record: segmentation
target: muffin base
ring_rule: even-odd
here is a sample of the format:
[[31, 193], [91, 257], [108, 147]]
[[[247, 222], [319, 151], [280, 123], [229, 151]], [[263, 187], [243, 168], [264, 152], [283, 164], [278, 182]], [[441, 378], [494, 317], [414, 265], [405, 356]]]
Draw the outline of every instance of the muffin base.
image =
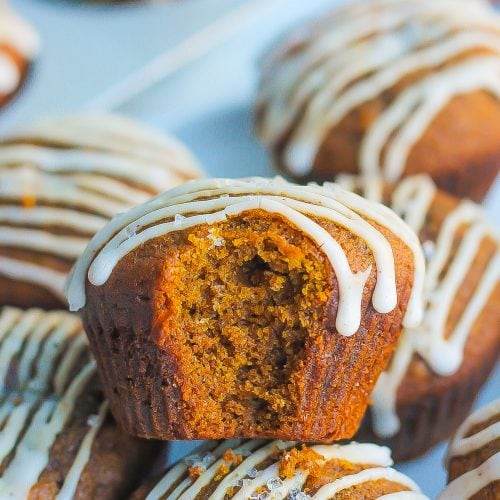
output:
[[[400, 431], [394, 437], [387, 439], [380, 438], [373, 432], [370, 411], [366, 413], [365, 418], [358, 434], [356, 440], [367, 442], [374, 442], [385, 445], [391, 448], [394, 460], [399, 461], [411, 460], [421, 455], [438, 443], [450, 437], [469, 414], [478, 393], [495, 367], [500, 349], [500, 338], [495, 343], [486, 345], [482, 352], [482, 356], [477, 356], [473, 363], [464, 363], [460, 369], [454, 375], [447, 377], [441, 377], [434, 375], [425, 394], [416, 400], [410, 400], [402, 404], [398, 402], [397, 413], [401, 423]], [[412, 387], [406, 387], [407, 393], [411, 392]]]

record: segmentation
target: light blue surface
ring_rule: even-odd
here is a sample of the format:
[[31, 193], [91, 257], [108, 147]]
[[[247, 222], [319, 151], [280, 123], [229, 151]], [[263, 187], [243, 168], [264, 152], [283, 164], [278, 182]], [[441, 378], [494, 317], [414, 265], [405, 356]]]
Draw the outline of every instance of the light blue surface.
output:
[[[93, 98], [159, 53], [212, 22], [225, 12], [245, 2], [232, 0], [181, 0], [167, 4], [144, 4], [104, 7], [66, 1], [32, 0], [14, 0], [12, 4], [36, 23], [42, 33], [44, 50], [22, 95], [6, 110], [0, 112], [0, 131], [44, 114], [77, 111]], [[269, 175], [273, 173], [267, 155], [255, 139], [252, 129], [252, 110], [258, 73], [257, 66], [258, 57], [278, 34], [299, 20], [338, 2], [330, 0], [270, 0], [261, 15], [223, 46], [117, 110], [176, 134], [193, 150], [210, 175], [219, 176]], [[425, 493], [434, 499], [445, 483], [445, 473], [442, 463], [446, 447], [443, 443], [422, 458], [396, 467], [418, 482]], [[500, 396], [500, 369], [497, 370], [477, 400], [480, 405]], [[488, 210], [498, 218], [500, 211], [500, 188], [498, 184], [488, 202]], [[173, 444], [170, 458], [178, 457], [192, 449], [192, 444], [178, 442]]]

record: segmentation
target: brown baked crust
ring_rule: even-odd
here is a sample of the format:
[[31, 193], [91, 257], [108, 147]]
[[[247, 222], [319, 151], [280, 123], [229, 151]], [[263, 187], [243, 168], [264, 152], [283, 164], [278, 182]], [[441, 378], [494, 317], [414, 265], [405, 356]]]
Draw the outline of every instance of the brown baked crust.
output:
[[6, 187], [0, 190], [0, 209], [8, 208], [2, 217], [0, 243], [0, 305], [10, 305], [24, 308], [39, 307], [46, 309], [67, 308], [63, 290], [64, 281], [75, 261], [93, 235], [112, 217], [133, 207], [165, 189], [201, 175], [190, 155], [180, 143], [164, 139], [140, 124], [114, 115], [83, 115], [47, 119], [0, 139], [0, 183]]
[[[340, 479], [374, 468], [381, 468], [380, 464], [376, 465], [368, 463], [354, 463], [345, 458], [333, 458], [324, 456], [312, 446], [298, 443], [295, 446], [281, 451], [276, 447], [263, 455], [259, 463], [253, 462], [251, 466], [245, 463], [247, 456], [238, 453], [238, 448], [227, 449], [220, 458], [215, 448], [188, 457], [188, 464], [176, 464], [177, 469], [183, 465], [183, 469], [169, 476], [170, 482], [164, 485], [164, 491], [160, 488], [154, 492], [161, 499], [167, 498], [180, 484], [184, 485], [180, 492], [188, 495], [195, 500], [210, 499], [223, 480], [232, 479], [227, 477], [239, 466], [249, 471], [253, 469], [257, 475], [272, 465], [276, 465], [275, 475], [262, 486], [256, 487], [256, 493], [270, 493], [269, 481], [283, 481], [293, 478], [297, 470], [306, 471], [308, 476], [304, 483], [294, 489], [296, 493], [301, 492], [313, 497], [323, 486], [331, 484]], [[409, 485], [399, 482], [397, 477], [393, 477], [389, 474], [378, 479], [359, 479], [335, 494], [335, 499], [346, 500], [362, 499], [369, 500], [393, 493], [404, 491], [414, 491]], [[130, 500], [144, 500], [169, 471], [168, 468], [152, 480], [148, 480], [133, 493]], [[240, 486], [255, 477], [250, 473], [241, 483], [236, 482], [225, 491], [225, 498], [229, 499], [241, 493]], [[189, 461], [196, 457], [200, 459], [208, 456], [217, 461], [206, 466], [195, 465], [188, 468]], [[195, 481], [207, 470], [212, 477], [209, 481], [202, 479], [203, 486], [196, 489]], [[249, 455], [251, 461], [254, 454], [263, 450], [269, 443], [265, 443]], [[337, 453], [342, 454], [342, 446], [337, 448]]]
[[[413, 281], [413, 258], [409, 249], [388, 230], [373, 223], [391, 244], [395, 258], [399, 304], [390, 314], [382, 315], [372, 308], [371, 297], [375, 283], [373, 254], [352, 233], [328, 221], [316, 219], [340, 243], [354, 272], [373, 264], [371, 275], [364, 290], [360, 328], [351, 338], [339, 335], [334, 326], [339, 297], [336, 278], [322, 251], [308, 238], [280, 216], [259, 210], [251, 210], [222, 223], [171, 233], [146, 242], [124, 257], [103, 286], [86, 285], [86, 302], [82, 316], [113, 413], [122, 427], [133, 435], [163, 439], [219, 439], [239, 436], [328, 441], [352, 436], [359, 425], [375, 380], [388, 361], [398, 335]], [[222, 314], [212, 320], [196, 312], [206, 304], [212, 307], [217, 285], [215, 274], [219, 268], [228, 275], [220, 297]], [[188, 317], [192, 308], [194, 317], [208, 322], [207, 333], [200, 333]], [[296, 305], [304, 279], [309, 281], [314, 292]], [[226, 243], [223, 247], [210, 247], [209, 231], [222, 237]], [[226, 385], [214, 374], [219, 358], [229, 381]], [[268, 303], [277, 304], [282, 320], [266, 312]], [[273, 291], [273, 283], [282, 279], [286, 285]], [[189, 278], [205, 268], [206, 278]], [[211, 259], [203, 269], [206, 255]]]
[[[448, 483], [468, 472], [478, 467], [491, 457], [500, 452], [500, 437], [491, 441], [481, 448], [463, 456], [455, 456], [450, 459], [447, 465], [448, 473]], [[471, 497], [470, 500], [494, 500], [500, 497], [500, 480], [496, 480], [491, 482]], [[482, 422], [471, 427], [466, 433], [464, 437], [468, 437], [477, 433], [495, 423], [500, 421], [500, 413]]]
[[[500, 350], [500, 312], [497, 307], [500, 302], [500, 284], [498, 284], [470, 331], [465, 347], [463, 361], [457, 372], [449, 376], [440, 376], [434, 373], [418, 355], [415, 356], [397, 392], [396, 408], [401, 424], [401, 428], [397, 435], [390, 439], [380, 439], [372, 432], [369, 411], [366, 416], [359, 435], [360, 439], [377, 442], [389, 446], [393, 452], [394, 460], [407, 460], [420, 455], [439, 442], [450, 437], [469, 413], [477, 394], [495, 366]], [[490, 260], [498, 250], [498, 243], [490, 238], [485, 238], [482, 242], [451, 309], [446, 328], [448, 334], [457, 322]], [[421, 241], [435, 240], [444, 219], [458, 205], [459, 200], [442, 192], [437, 192], [434, 198], [420, 237]], [[463, 235], [463, 229], [457, 233], [454, 244], [455, 248]]]
[[[431, 122], [424, 133], [412, 148], [405, 164], [403, 176], [424, 173], [430, 175], [440, 188], [457, 196], [479, 201], [483, 199], [499, 173], [500, 163], [500, 102], [493, 94], [483, 90], [476, 90], [452, 97]], [[288, 145], [293, 132], [297, 129], [305, 113], [305, 109], [301, 109], [291, 125], [270, 149], [274, 162], [278, 169], [300, 182], [317, 181], [332, 181], [340, 172], [360, 173], [359, 157], [362, 140], [377, 119], [409, 86], [423, 78], [475, 56], [497, 54], [486, 47], [476, 47], [465, 51], [440, 65], [408, 73], [395, 84], [373, 99], [359, 104], [325, 134], [312, 163], [312, 170], [307, 174], [298, 176], [289, 170], [283, 157], [284, 149]], [[269, 77], [277, 66], [285, 64], [291, 56], [302, 51], [308, 44], [307, 40], [317, 32], [338, 29], [341, 24], [342, 15], [334, 26], [331, 15], [330, 20], [323, 20], [310, 26], [310, 33], [301, 41], [300, 31], [290, 36], [270, 55], [268, 64], [264, 66], [261, 84], [264, 96]], [[270, 105], [265, 98], [258, 106], [256, 114], [257, 129]], [[496, 33], [493, 29], [482, 26], [483, 33]], [[382, 162], [386, 152], [382, 151]], [[420, 19], [421, 28], [425, 27]]]
[[[123, 498], [147, 475], [159, 449], [160, 443], [141, 440], [128, 436], [119, 429], [112, 417], [108, 415], [105, 422], [99, 431], [92, 446], [88, 462], [82, 472], [74, 496], [76, 500], [95, 498], [107, 500]], [[87, 420], [92, 413], [96, 412], [103, 395], [96, 391], [80, 399], [70, 422], [57, 437], [50, 450], [49, 462], [36, 483], [30, 490], [28, 500], [52, 500], [56, 498], [84, 437], [89, 428]], [[97, 388], [99, 383], [97, 377], [92, 383]]]
[[[405, 175], [426, 173], [432, 177], [439, 188], [452, 193], [459, 197], [467, 197], [475, 201], [482, 201], [499, 172], [500, 160], [500, 104], [495, 97], [481, 90], [473, 93], [454, 97], [434, 119], [421, 139], [412, 149], [406, 164]], [[305, 180], [332, 180], [336, 174], [343, 171], [356, 173], [359, 167], [358, 160], [360, 140], [373, 122], [384, 110], [388, 102], [402, 91], [401, 87], [388, 92], [390, 97], [384, 95], [359, 107], [329, 132], [318, 152], [311, 175]]]
[[[0, 479], [6, 474], [19, 474], [25, 459], [19, 449], [26, 445], [25, 437], [33, 432], [48, 433], [50, 449], [46, 450], [43, 443], [30, 443], [32, 453], [38, 454], [41, 459], [38, 477], [31, 477], [34, 471], [30, 471], [27, 498], [31, 500], [55, 500], [61, 489], [79, 452], [87, 446], [84, 441], [92, 425], [100, 425], [90, 446], [88, 460], [84, 460], [82, 472], [72, 476], [78, 480], [73, 498], [78, 499], [96, 498], [109, 499], [124, 498], [147, 474], [157, 455], [160, 443], [141, 440], [128, 436], [120, 430], [107, 409], [102, 425], [96, 423], [97, 415], [105, 407], [104, 399], [99, 380], [90, 360], [90, 354], [80, 322], [76, 317], [62, 311], [46, 312], [36, 309], [26, 311], [7, 307], [2, 309], [0, 319], [3, 329], [1, 342], [20, 341], [19, 332], [25, 331], [26, 335], [23, 345], [9, 353], [7, 370], [0, 379], [0, 388], [4, 394], [4, 404], [12, 402], [16, 406], [31, 400], [32, 407], [27, 407], [27, 417], [18, 433], [3, 416], [0, 432], [0, 440], [8, 437], [8, 432], [15, 432], [16, 444], [8, 454], [0, 458]], [[68, 406], [55, 406], [48, 415], [47, 423], [36, 423], [37, 412], [49, 401], [56, 405], [70, 393], [72, 384], [85, 369], [90, 375], [84, 385], [77, 388], [75, 404], [71, 412], [66, 414]], [[61, 432], [51, 438], [50, 425], [54, 422], [53, 418], [63, 420]], [[71, 409], [71, 396], [65, 402]]]
[[28, 283], [23, 282], [16, 280], [12, 280], [4, 276], [0, 275], [0, 304], [8, 304], [12, 306], [24, 308], [39, 307], [45, 310], [50, 310], [59, 309], [67, 306], [63, 301], [42, 287]]

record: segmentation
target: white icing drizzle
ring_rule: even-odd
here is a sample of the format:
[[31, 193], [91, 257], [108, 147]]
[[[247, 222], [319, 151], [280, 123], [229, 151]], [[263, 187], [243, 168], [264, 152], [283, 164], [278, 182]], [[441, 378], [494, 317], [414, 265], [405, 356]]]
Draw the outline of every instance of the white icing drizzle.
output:
[[445, 500], [468, 499], [492, 482], [500, 480], [500, 453], [497, 453], [484, 462], [478, 467], [458, 477], [447, 485], [443, 492], [439, 495], [438, 500]]
[[[111, 115], [82, 115], [48, 119], [7, 137], [0, 144], [0, 216], [0, 274], [18, 280], [43, 286], [56, 296], [62, 298], [62, 285], [71, 264], [82, 252], [90, 238], [114, 216], [148, 200], [150, 196], [202, 174], [187, 150], [174, 139], [165, 136], [127, 119]], [[63, 260], [66, 272], [57, 271], [48, 265], [42, 267], [36, 263], [39, 252]], [[20, 248], [33, 253], [32, 261], [17, 259], [11, 255], [6, 261], [1, 255], [1, 247]], [[33, 266], [39, 267], [42, 273], [33, 273]]]
[[[5, 306], [0, 315], [0, 463], [9, 458], [0, 477], [0, 497], [5, 498], [26, 498], [49, 462], [49, 452], [58, 435], [70, 419], [76, 403], [95, 373], [95, 365], [89, 356], [86, 338], [78, 318], [65, 312], [45, 312], [38, 309], [21, 310]], [[90, 450], [107, 412], [107, 402], [103, 402], [83, 439], [57, 498], [61, 500], [73, 498], [80, 477], [90, 456]], [[14, 387], [8, 387], [8, 369], [15, 361], [17, 373]], [[87, 360], [75, 375], [78, 364], [85, 352]]]
[[70, 469], [67, 474], [62, 487], [56, 497], [57, 500], [72, 500], [76, 491], [80, 477], [90, 457], [92, 445], [98, 432], [103, 424], [108, 410], [108, 402], [104, 401], [101, 405], [95, 420], [91, 425], [81, 444], [79, 449]]
[[[3, 45], [13, 49], [29, 61], [33, 60], [37, 55], [40, 49], [40, 41], [38, 35], [31, 25], [14, 13], [8, 5], [6, 0], [0, 0], [0, 46]], [[8, 53], [0, 50], [0, 94], [7, 95], [13, 92], [19, 85], [22, 75], [16, 63]]]
[[[447, 457], [448, 461], [452, 458], [458, 456], [465, 456], [472, 452], [480, 449], [490, 442], [500, 438], [500, 399], [498, 399], [472, 413], [461, 425], [458, 429], [453, 439], [450, 444]], [[486, 428], [470, 436], [465, 437], [469, 432], [471, 428], [486, 421], [498, 415], [498, 421], [493, 423]]]
[[[145, 500], [153, 500], [161, 497], [167, 493], [172, 485], [177, 483], [186, 473], [189, 467], [186, 462], [183, 460], [170, 469], [148, 494]], [[221, 458], [225, 450], [237, 448], [243, 441], [236, 439], [222, 441], [218, 446], [213, 445], [200, 450], [199, 454], [203, 456], [203, 453], [211, 453], [216, 460]], [[178, 486], [182, 489], [176, 488], [172, 494], [174, 494], [177, 489], [179, 494], [187, 488], [191, 482], [188, 478]]]
[[398, 492], [389, 494], [379, 497], [379, 500], [427, 500], [428, 498], [427, 496], [417, 492], [405, 491]]
[[[482, 430], [470, 436], [465, 437], [473, 427], [494, 417], [500, 418], [500, 399], [497, 399], [469, 416], [460, 426], [450, 444], [447, 457], [448, 461], [454, 457], [465, 456], [482, 448], [500, 438], [500, 419]], [[458, 498], [470, 498], [482, 489], [492, 483], [500, 480], [500, 449], [478, 466], [451, 481], [439, 496], [438, 500], [450, 500]]]
[[297, 186], [280, 179], [251, 178], [238, 180], [199, 180], [184, 184], [116, 218], [95, 236], [75, 266], [67, 285], [67, 296], [72, 310], [79, 310], [85, 303], [84, 285], [87, 275], [90, 282], [97, 286], [106, 282], [117, 263], [130, 251], [152, 238], [203, 224], [212, 224], [223, 221], [228, 217], [247, 211], [260, 209], [283, 216], [293, 225], [308, 235], [324, 252], [335, 272], [339, 288], [339, 307], [336, 320], [337, 330], [343, 335], [353, 335], [359, 327], [363, 289], [371, 271], [370, 267], [362, 272], [352, 273], [345, 252], [333, 237], [311, 217], [317, 217], [332, 221], [346, 228], [364, 240], [373, 253], [376, 264], [377, 280], [372, 299], [373, 307], [382, 314], [391, 311], [397, 304], [394, 260], [391, 246], [382, 234], [360, 215], [365, 215], [390, 229], [410, 247], [414, 254], [415, 274], [412, 296], [405, 319], [406, 324], [417, 324], [420, 319], [420, 297], [424, 264], [417, 238], [398, 218], [384, 207], [370, 203], [333, 185], [327, 187], [313, 186]]
[[[260, 89], [261, 119], [258, 130], [265, 144], [273, 146], [286, 138], [281, 159], [289, 171], [298, 176], [309, 175], [318, 151], [330, 130], [358, 107], [382, 94], [408, 75], [423, 70], [432, 70], [431, 74], [418, 78], [393, 99], [376, 119], [362, 139], [359, 157], [360, 170], [366, 174], [380, 174], [393, 182], [403, 174], [408, 157], [435, 117], [455, 96], [482, 89], [500, 98], [500, 24], [498, 16], [485, 2], [449, 0], [437, 2], [424, 0], [412, 1], [398, 1], [374, 0], [360, 6], [347, 8], [312, 27], [295, 48], [286, 52], [264, 75]], [[463, 55], [475, 49], [476, 55]], [[462, 56], [458, 62], [451, 61], [458, 56]]]
[[[246, 500], [260, 488], [266, 488], [272, 499], [285, 498], [294, 490], [301, 490], [307, 480], [309, 471], [297, 470], [292, 478], [279, 480], [279, 462], [275, 462], [263, 469], [262, 465], [277, 454], [285, 452], [297, 445], [292, 442], [273, 441], [267, 444], [255, 441], [248, 441], [234, 450], [235, 455], [241, 454], [244, 448], [254, 451], [222, 479], [208, 498], [212, 500], [218, 500], [228, 497], [237, 500]], [[346, 445], [313, 445], [312, 450], [321, 455], [323, 463], [331, 460], [338, 459], [358, 464], [369, 464], [367, 469], [357, 474], [344, 476], [322, 487], [312, 498], [333, 498], [334, 493], [367, 482], [382, 479], [396, 482], [410, 489], [416, 495], [400, 497], [418, 500], [427, 498], [421, 494], [417, 485], [407, 477], [388, 467], [392, 464], [389, 449], [371, 444], [350, 443]], [[205, 487], [211, 483], [225, 461], [221, 458], [205, 470], [195, 482], [187, 478], [182, 479], [186, 474], [186, 468], [181, 463], [171, 469], [148, 495], [147, 500], [158, 500], [166, 496], [169, 500], [196, 499]], [[168, 486], [179, 483], [173, 492], [168, 492]], [[278, 482], [275, 489], [268, 485]], [[233, 494], [228, 494], [233, 487]], [[164, 481], [168, 477], [170, 481]], [[161, 484], [162, 488], [157, 487]]]
[[[380, 376], [372, 396], [373, 404], [371, 408], [374, 430], [380, 437], [391, 437], [398, 432], [400, 425], [396, 412], [397, 391], [415, 354], [419, 354], [436, 374], [446, 376], [455, 373], [462, 364], [464, 348], [470, 331], [500, 279], [500, 251], [495, 252], [483, 272], [481, 278], [460, 317], [445, 338], [448, 318], [454, 299], [473, 264], [483, 239], [489, 237], [498, 243], [499, 237], [497, 230], [491, 226], [481, 208], [469, 201], [462, 201], [443, 221], [427, 266], [424, 289], [425, 310], [421, 325], [404, 330], [395, 353], [387, 370]], [[418, 234], [424, 226], [426, 216], [432, 204], [436, 190], [434, 183], [426, 175], [407, 177], [397, 185], [392, 195], [391, 206]], [[366, 185], [373, 182], [373, 178], [358, 178], [342, 176], [341, 184], [362, 191]], [[453, 243], [459, 230], [466, 226], [457, 249], [453, 251]]]
[[17, 260], [0, 256], [0, 274], [10, 279], [42, 286], [54, 295], [64, 301], [65, 297], [63, 291], [64, 285], [67, 275], [64, 273], [24, 261]]

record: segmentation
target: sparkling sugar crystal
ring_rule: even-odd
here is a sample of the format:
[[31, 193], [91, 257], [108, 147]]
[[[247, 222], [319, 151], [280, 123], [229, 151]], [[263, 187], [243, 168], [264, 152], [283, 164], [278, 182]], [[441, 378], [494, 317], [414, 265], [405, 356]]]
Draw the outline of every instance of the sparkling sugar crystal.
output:
[[216, 457], [211, 453], [207, 453], [206, 456], [205, 454], [201, 460], [201, 464], [202, 462], [203, 466], [207, 467], [213, 463], [214, 461], [215, 463]]
[[431, 260], [434, 254], [435, 250], [435, 244], [432, 240], [428, 240], [424, 242], [423, 241], [422, 247], [424, 255], [427, 261]]
[[283, 484], [282, 480], [278, 477], [273, 477], [268, 480], [266, 484], [269, 490], [271, 490], [271, 491], [280, 489], [283, 485]]
[[192, 467], [199, 463], [201, 458], [199, 455], [195, 454], [191, 455], [190, 455], [184, 458], [184, 462], [188, 467]]
[[186, 218], [186, 217], [180, 214], [176, 214], [174, 218], [174, 222], [176, 225], [180, 225]]
[[87, 425], [91, 427], [95, 426], [97, 424], [97, 420], [98, 416], [95, 414], [91, 414], [87, 419]]
[[258, 473], [258, 470], [256, 468], [252, 468], [247, 472], [247, 476], [252, 479], [256, 478]]
[[131, 238], [137, 234], [138, 225], [128, 225], [125, 230], [127, 237], [127, 238]]
[[310, 496], [299, 489], [294, 489], [289, 492], [288, 499], [291, 500], [308, 500], [311, 498]]

